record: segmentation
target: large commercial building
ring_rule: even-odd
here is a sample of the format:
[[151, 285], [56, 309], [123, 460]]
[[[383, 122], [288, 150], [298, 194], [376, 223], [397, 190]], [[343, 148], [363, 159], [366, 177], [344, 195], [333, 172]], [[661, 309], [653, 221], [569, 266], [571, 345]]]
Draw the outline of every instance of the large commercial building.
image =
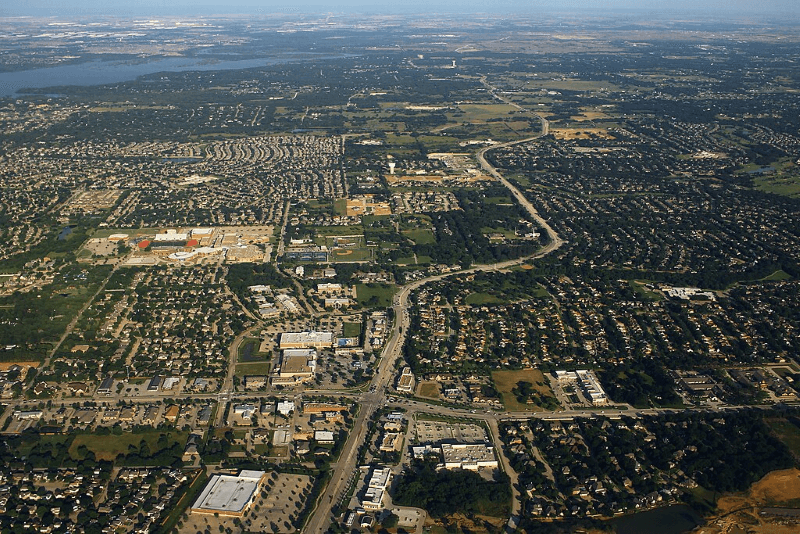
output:
[[283, 351], [280, 366], [276, 369], [275, 374], [272, 378], [272, 384], [285, 384], [290, 385], [305, 382], [313, 379], [316, 366], [317, 351], [314, 349], [288, 349]]
[[484, 467], [493, 468], [498, 468], [498, 463], [494, 453], [493, 447], [482, 444], [442, 444], [441, 449], [443, 466], [447, 469], [462, 469], [477, 470]]
[[192, 513], [215, 514], [230, 517], [242, 517], [247, 510], [252, 505], [255, 496], [266, 479], [267, 473], [262, 471], [252, 471], [242, 470], [238, 476], [224, 475], [214, 475], [199, 496], [192, 507]]
[[334, 334], [331, 332], [320, 332], [311, 331], [307, 332], [286, 332], [281, 334], [279, 344], [279, 349], [314, 348], [319, 349], [332, 348], [334, 344]]
[[384, 497], [391, 478], [391, 469], [387, 467], [375, 469], [367, 482], [367, 486], [363, 497], [361, 500], [361, 506], [368, 511], [376, 511], [384, 508]]

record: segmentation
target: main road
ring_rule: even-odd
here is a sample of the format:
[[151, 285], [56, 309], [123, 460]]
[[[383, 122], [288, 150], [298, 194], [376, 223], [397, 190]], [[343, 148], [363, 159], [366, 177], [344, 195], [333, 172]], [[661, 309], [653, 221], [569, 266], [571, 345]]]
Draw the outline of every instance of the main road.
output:
[[[376, 374], [371, 383], [369, 391], [362, 396], [360, 410], [338, 460], [333, 467], [331, 478], [304, 530], [308, 534], [323, 534], [334, 519], [331, 510], [340, 500], [356, 468], [357, 452], [367, 433], [366, 424], [376, 409], [385, 403], [385, 390], [392, 380], [395, 370], [395, 363], [400, 357], [404, 339], [409, 327], [408, 300], [411, 293], [425, 284], [452, 276], [475, 272], [502, 269], [546, 256], [562, 246], [564, 242], [519, 190], [499, 173], [485, 158], [486, 151], [532, 141], [540, 136], [487, 147], [478, 152], [477, 157], [482, 169], [503, 184], [536, 222], [546, 231], [549, 240], [548, 244], [533, 255], [489, 265], [477, 265], [470, 268], [425, 278], [402, 286], [394, 298], [392, 307], [395, 317], [392, 333], [383, 351]], [[512, 521], [517, 521], [520, 511], [520, 503], [516, 487], [512, 484]], [[548, 132], [547, 121], [541, 116], [543, 127], [542, 136]], [[510, 471], [504, 460], [503, 465]]]

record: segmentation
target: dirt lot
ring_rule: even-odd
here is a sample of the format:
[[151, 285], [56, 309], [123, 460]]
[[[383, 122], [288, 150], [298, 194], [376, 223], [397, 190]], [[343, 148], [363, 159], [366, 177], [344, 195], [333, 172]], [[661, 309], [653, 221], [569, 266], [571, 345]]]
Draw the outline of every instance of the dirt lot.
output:
[[771, 472], [752, 486], [747, 493], [730, 495], [720, 498], [717, 504], [718, 512], [708, 520], [707, 526], [699, 527], [694, 532], [709, 534], [724, 534], [741, 532], [751, 534], [787, 534], [800, 532], [800, 517], [772, 517], [761, 513], [764, 507], [795, 507], [800, 499], [800, 470], [796, 469]]

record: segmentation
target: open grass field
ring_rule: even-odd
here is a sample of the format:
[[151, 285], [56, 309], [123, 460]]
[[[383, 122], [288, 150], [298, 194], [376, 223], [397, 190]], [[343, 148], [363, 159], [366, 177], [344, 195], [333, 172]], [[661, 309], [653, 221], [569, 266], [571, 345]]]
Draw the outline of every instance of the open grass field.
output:
[[[423, 227], [424, 228], [430, 228], [432, 219], [429, 215], [415, 214], [402, 214], [400, 222], [400, 229], [405, 230]], [[402, 188], [398, 188], [398, 191], [402, 191]]]
[[[800, 166], [791, 158], [780, 158], [772, 162], [767, 166], [762, 166], [752, 163], [742, 166], [738, 171], [751, 175], [753, 183], [756, 189], [764, 192], [797, 198], [800, 197]], [[765, 171], [765, 174], [757, 174], [761, 171]]]
[[530, 382], [541, 395], [546, 396], [554, 397], [553, 392], [547, 384], [547, 381], [542, 372], [534, 369], [528, 369], [524, 370], [519, 370], [497, 371], [492, 372], [492, 378], [496, 388], [501, 395], [503, 403], [507, 411], [527, 411], [536, 412], [543, 411], [542, 408], [532, 405], [519, 403], [512, 391], [520, 381]]
[[346, 322], [343, 325], [343, 337], [354, 338], [360, 336], [362, 329], [362, 323]]
[[139, 447], [140, 442], [144, 440], [153, 454], [159, 450], [157, 443], [161, 434], [166, 434], [168, 438], [168, 446], [172, 446], [176, 442], [184, 445], [188, 436], [188, 432], [167, 432], [155, 430], [150, 431], [131, 433], [124, 433], [120, 435], [106, 435], [86, 434], [76, 435], [68, 452], [75, 458], [79, 456], [77, 452], [79, 447], [86, 446], [88, 450], [92, 451], [97, 459], [114, 460], [118, 455], [127, 453], [129, 446]]
[[563, 80], [542, 79], [528, 81], [525, 85], [525, 90], [535, 90], [546, 89], [550, 91], [577, 91], [581, 92], [602, 91], [618, 91], [621, 89], [618, 85], [604, 81], [592, 81], [572, 79]]
[[247, 376], [260, 376], [269, 374], [271, 367], [271, 363], [267, 361], [262, 361], [260, 362], [238, 363], [235, 368], [235, 375], [240, 377]]
[[606, 120], [614, 118], [604, 112], [596, 109], [588, 108], [581, 108], [581, 113], [577, 115], [570, 117], [570, 120], [577, 121], [583, 121]]
[[782, 270], [779, 270], [762, 279], [762, 281], [778, 281], [791, 280], [792, 276]]
[[486, 197], [483, 201], [484, 203], [497, 205], [512, 204], [515, 202], [511, 197], [507, 196], [495, 196], [493, 197]]
[[333, 202], [334, 209], [335, 215], [345, 215], [347, 210], [347, 199], [338, 199]]
[[37, 436], [34, 440], [34, 436], [25, 436], [23, 433], [21, 441], [14, 449], [15, 454], [19, 457], [23, 457], [29, 455], [36, 444], [44, 446], [69, 443], [73, 438], [73, 436], [63, 434], [45, 435]]
[[344, 262], [367, 261], [373, 259], [373, 250], [369, 248], [358, 248], [354, 249], [338, 249], [331, 252], [330, 259], [334, 262]]
[[387, 307], [391, 305], [392, 298], [397, 288], [393, 285], [377, 284], [357, 284], [356, 288], [357, 298], [358, 302], [363, 305]]
[[345, 226], [313, 226], [308, 228], [313, 231], [316, 236], [321, 236], [326, 238], [342, 236], [357, 235], [363, 235], [363, 227], [360, 225], [355, 225], [349, 226], [343, 225]]
[[471, 293], [465, 298], [465, 303], [469, 305], [478, 305], [497, 304], [501, 304], [505, 302], [504, 300], [493, 295], [489, 293], [479, 292]]
[[644, 299], [648, 301], [655, 301], [655, 302], [663, 300], [663, 295], [648, 289], [645, 286], [647, 282], [639, 281], [633, 281], [632, 279], [629, 283], [632, 289], [640, 296]]
[[761, 191], [796, 198], [800, 197], [800, 177], [796, 176], [779, 176], [765, 176], [754, 179], [754, 183], [757, 189]]
[[403, 230], [402, 234], [412, 240], [419, 245], [430, 244], [434, 244], [436, 240], [432, 230], [428, 229], [414, 229], [410, 230]]
[[417, 389], [417, 396], [427, 398], [434, 399], [438, 399], [440, 391], [440, 386], [438, 382], [428, 381], [430, 382], [420, 382]]
[[484, 234], [501, 234], [507, 239], [516, 239], [515, 231], [512, 229], [500, 227], [490, 227], [486, 226], [481, 228], [481, 232]]
[[472, 122], [477, 121], [484, 122], [489, 119], [504, 117], [518, 110], [512, 106], [505, 104], [491, 103], [493, 104], [460, 104], [458, 108], [466, 114], [461, 117], [461, 122]]

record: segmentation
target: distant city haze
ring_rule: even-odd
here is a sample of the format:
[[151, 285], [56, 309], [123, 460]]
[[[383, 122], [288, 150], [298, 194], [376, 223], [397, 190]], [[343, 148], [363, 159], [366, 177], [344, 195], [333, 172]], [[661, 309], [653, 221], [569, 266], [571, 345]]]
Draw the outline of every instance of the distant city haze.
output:
[[279, 13], [385, 13], [389, 14], [437, 12], [446, 13], [495, 13], [504, 14], [565, 11], [579, 13], [586, 10], [624, 11], [724, 15], [800, 16], [800, 3], [795, 0], [764, 0], [757, 2], [746, 0], [673, 0], [669, 2], [658, 0], [497, 0], [493, 2], [478, 1], [412, 0], [400, 2], [381, 0], [352, 0], [341, 2], [314, 0], [303, 0], [292, 2], [241, 0], [225, 3], [214, 0], [137, 0], [133, 2], [121, 0], [69, 0], [61, 2], [50, 0], [33, 0], [26, 2], [2, 2], [0, 16], [41, 15], [66, 16], [97, 15], [123, 16], [138, 15], [198, 15], [247, 13], [256, 14]]

